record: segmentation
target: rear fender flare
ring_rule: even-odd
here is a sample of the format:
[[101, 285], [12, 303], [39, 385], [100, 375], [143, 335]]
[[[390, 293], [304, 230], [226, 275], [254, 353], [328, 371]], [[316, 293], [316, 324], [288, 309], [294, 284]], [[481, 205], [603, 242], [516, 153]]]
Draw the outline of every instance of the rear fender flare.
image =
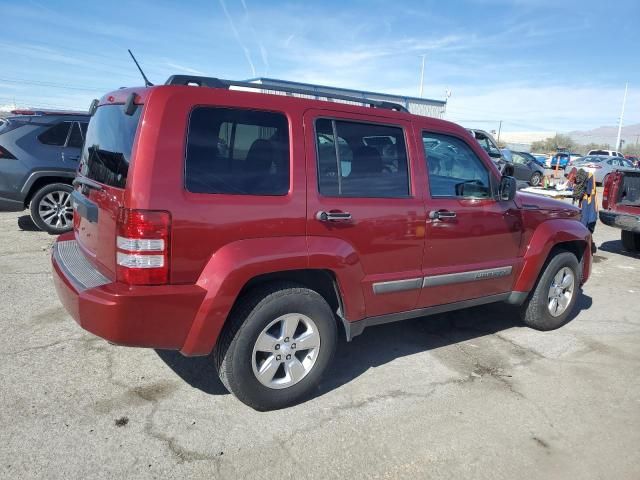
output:
[[196, 284], [207, 292], [195, 316], [181, 351], [185, 356], [207, 355], [214, 347], [232, 308], [243, 288], [249, 281], [261, 275], [292, 270], [315, 269], [330, 270], [335, 276], [338, 291], [344, 310], [341, 314], [362, 318], [364, 314], [364, 302], [360, 286], [363, 276], [359, 261], [352, 247], [344, 241], [330, 238], [310, 243], [314, 250], [308, 255], [308, 237], [302, 236], [249, 239], [240, 240], [224, 246], [213, 254], [201, 274]]

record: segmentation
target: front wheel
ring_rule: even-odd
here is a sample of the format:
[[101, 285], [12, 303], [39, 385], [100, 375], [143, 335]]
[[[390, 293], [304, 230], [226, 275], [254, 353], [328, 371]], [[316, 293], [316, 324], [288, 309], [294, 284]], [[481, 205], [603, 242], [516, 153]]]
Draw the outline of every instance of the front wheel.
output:
[[529, 182], [531, 186], [535, 187], [539, 185], [542, 177], [541, 176], [540, 172], [534, 172], [531, 177]]
[[220, 378], [225, 387], [241, 401], [256, 410], [263, 411], [283, 408], [299, 402], [315, 390], [323, 373], [331, 361], [337, 341], [337, 328], [334, 316], [325, 299], [316, 292], [299, 285], [287, 282], [268, 285], [250, 292], [240, 300], [242, 306], [233, 312], [216, 348], [215, 361]]
[[574, 254], [567, 252], [558, 252], [547, 262], [542, 274], [539, 279], [533, 292], [523, 307], [523, 320], [526, 325], [537, 330], [552, 330], [560, 327], [567, 322], [576, 301], [579, 290], [579, 263]]
[[46, 185], [38, 190], [31, 199], [30, 206], [30, 215], [34, 223], [42, 230], [51, 234], [60, 234], [71, 230], [73, 225], [73, 211], [71, 201], [71, 193], [74, 191], [70, 185], [61, 183], [54, 183]]
[[630, 252], [636, 252], [640, 251], [640, 233], [636, 233], [631, 231], [622, 230], [621, 235], [622, 244], [624, 249]]

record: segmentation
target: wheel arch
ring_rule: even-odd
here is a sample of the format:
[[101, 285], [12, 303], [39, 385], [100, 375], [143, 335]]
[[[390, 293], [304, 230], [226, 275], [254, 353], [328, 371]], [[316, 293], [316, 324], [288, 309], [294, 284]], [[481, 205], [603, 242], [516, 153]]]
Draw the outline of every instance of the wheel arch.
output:
[[24, 204], [26, 208], [31, 201], [36, 192], [47, 185], [55, 183], [61, 183], [71, 185], [76, 173], [65, 175], [64, 172], [37, 172], [29, 177], [22, 190], [26, 193]]
[[323, 248], [315, 249], [310, 247], [309, 236], [246, 239], [233, 242], [214, 252], [196, 283], [207, 291], [181, 349], [183, 355], [206, 355], [211, 352], [227, 322], [229, 314], [246, 293], [255, 287], [271, 281], [293, 281], [316, 291], [325, 298], [336, 315], [343, 322], [357, 320], [365, 315], [364, 298], [361, 286], [363, 275], [361, 266], [352, 249], [345, 244], [337, 245], [331, 242], [322, 242]]
[[528, 292], [532, 290], [537, 282], [543, 270], [544, 266], [557, 251], [567, 251], [575, 255], [582, 267], [582, 284], [588, 279], [590, 273], [591, 261], [591, 235], [588, 229], [582, 224], [574, 220], [562, 219], [555, 219], [542, 223], [535, 231], [528, 245], [524, 258], [522, 270], [515, 282], [513, 290], [517, 292]]

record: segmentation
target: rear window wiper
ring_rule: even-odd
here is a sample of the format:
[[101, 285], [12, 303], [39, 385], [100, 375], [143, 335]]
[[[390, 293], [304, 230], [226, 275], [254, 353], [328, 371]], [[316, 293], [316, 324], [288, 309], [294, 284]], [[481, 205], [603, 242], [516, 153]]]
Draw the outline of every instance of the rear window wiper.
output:
[[77, 177], [73, 180], [72, 184], [74, 187], [80, 185], [81, 185], [97, 190], [102, 190], [103, 188], [101, 184], [99, 183], [84, 177]]

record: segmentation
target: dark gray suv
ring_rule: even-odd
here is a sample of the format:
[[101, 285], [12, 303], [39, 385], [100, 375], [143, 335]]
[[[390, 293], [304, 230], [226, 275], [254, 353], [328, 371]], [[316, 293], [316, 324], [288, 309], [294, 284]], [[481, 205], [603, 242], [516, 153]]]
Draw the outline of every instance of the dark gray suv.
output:
[[0, 120], [0, 210], [9, 211], [20, 211], [29, 207], [31, 217], [38, 228], [53, 234], [64, 233], [72, 228], [73, 215], [70, 197], [72, 190], [71, 183], [74, 178], [90, 115], [73, 112], [15, 111], [13, 116]]

